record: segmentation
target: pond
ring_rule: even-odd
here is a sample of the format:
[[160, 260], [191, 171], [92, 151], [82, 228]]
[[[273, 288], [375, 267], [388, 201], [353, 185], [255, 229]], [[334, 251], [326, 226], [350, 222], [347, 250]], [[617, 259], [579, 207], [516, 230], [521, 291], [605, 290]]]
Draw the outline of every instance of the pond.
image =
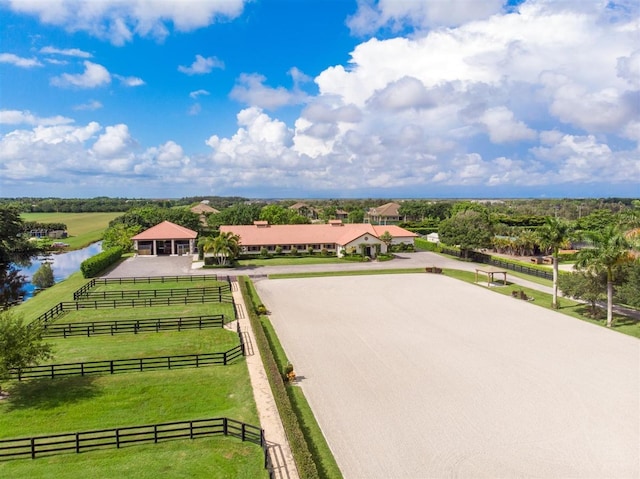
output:
[[[64, 280], [73, 273], [79, 270], [81, 263], [88, 258], [102, 252], [102, 242], [96, 242], [82, 249], [51, 255], [52, 267], [55, 281], [58, 282]], [[24, 287], [25, 294], [24, 301], [33, 296], [35, 287], [30, 282], [33, 275], [41, 266], [43, 257], [32, 260], [31, 267], [21, 268], [21, 272], [26, 278], [26, 283]]]

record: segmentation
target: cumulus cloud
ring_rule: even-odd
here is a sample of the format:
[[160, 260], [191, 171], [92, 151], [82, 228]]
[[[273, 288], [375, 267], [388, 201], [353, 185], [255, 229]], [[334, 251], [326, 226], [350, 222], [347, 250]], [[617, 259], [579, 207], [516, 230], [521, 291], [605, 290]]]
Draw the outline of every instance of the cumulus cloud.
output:
[[9, 0], [8, 6], [15, 12], [37, 16], [42, 22], [63, 27], [72, 32], [82, 31], [101, 39], [110, 41], [113, 45], [122, 45], [131, 41], [135, 35], [154, 38], [160, 41], [170, 35], [170, 25], [177, 31], [187, 32], [204, 27], [223, 19], [233, 19], [241, 14], [246, 0], [201, 0], [188, 2], [133, 0], [126, 1], [116, 0], [105, 0], [84, 2], [74, 0], [38, 1]]
[[514, 142], [524, 140], [534, 140], [536, 137], [536, 132], [526, 126], [524, 122], [516, 120], [513, 113], [504, 106], [487, 109], [484, 113], [479, 121], [485, 126], [489, 133], [490, 140], [494, 143], [499, 143]]
[[104, 66], [88, 61], [83, 62], [85, 68], [84, 72], [80, 74], [71, 74], [65, 73], [59, 76], [54, 77], [50, 80], [52, 85], [60, 87], [73, 87], [89, 89], [104, 86], [111, 83], [111, 75], [107, 69]]
[[206, 58], [198, 54], [197, 54], [195, 59], [193, 63], [188, 67], [182, 66], [178, 66], [178, 71], [190, 75], [208, 74], [215, 68], [224, 69], [224, 63], [215, 57], [208, 57]]
[[93, 56], [92, 54], [76, 48], [65, 49], [61, 49], [51, 46], [47, 46], [40, 49], [40, 53], [51, 55], [56, 55], [69, 56], [83, 58], [90, 58]]
[[382, 28], [388, 28], [392, 31], [397, 32], [405, 28], [423, 29], [435, 26], [457, 26], [473, 20], [484, 19], [502, 10], [504, 0], [447, 0], [359, 0], [357, 12], [349, 18], [347, 23], [353, 33], [358, 35], [371, 34]]
[[14, 54], [8, 53], [0, 53], [0, 63], [7, 63], [22, 68], [28, 68], [39, 67], [43, 65], [38, 59], [34, 58], [26, 58], [18, 56]]
[[[288, 105], [300, 104], [306, 101], [307, 95], [296, 87], [292, 91], [282, 87], [273, 88], [265, 85], [266, 79], [263, 75], [257, 74], [242, 74], [238, 79], [229, 96], [233, 99], [247, 105], [265, 109], [276, 109]], [[294, 77], [300, 79], [299, 71], [295, 70]]]
[[135, 77], [130, 76], [130, 77], [121, 76], [121, 75], [114, 74], [113, 76], [120, 81], [121, 84], [125, 86], [131, 87], [135, 87], [145, 85], [145, 83], [141, 78]]

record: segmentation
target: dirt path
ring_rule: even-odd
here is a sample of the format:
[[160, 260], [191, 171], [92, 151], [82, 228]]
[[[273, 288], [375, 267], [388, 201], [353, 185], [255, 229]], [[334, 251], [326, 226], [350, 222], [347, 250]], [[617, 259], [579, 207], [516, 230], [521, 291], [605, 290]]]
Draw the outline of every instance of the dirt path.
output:
[[[256, 345], [255, 338], [250, 322], [246, 313], [246, 307], [237, 283], [233, 281], [232, 286], [233, 297], [238, 313], [238, 319], [245, 342], [247, 355], [245, 356], [261, 426], [264, 430], [269, 449], [275, 479], [298, 479], [299, 477], [293, 457], [266, 374], [260, 354]], [[231, 326], [235, 329], [235, 323]]]

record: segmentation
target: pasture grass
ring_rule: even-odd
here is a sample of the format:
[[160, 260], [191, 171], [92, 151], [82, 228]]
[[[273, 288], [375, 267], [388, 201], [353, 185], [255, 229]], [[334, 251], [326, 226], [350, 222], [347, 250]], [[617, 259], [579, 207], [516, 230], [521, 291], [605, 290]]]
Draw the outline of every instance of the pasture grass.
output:
[[225, 315], [225, 321], [228, 322], [234, 319], [233, 305], [229, 303], [194, 303], [185, 305], [140, 307], [130, 308], [121, 308], [85, 309], [68, 311], [57, 317], [54, 322], [59, 324], [72, 323], [83, 323], [97, 321], [134, 320], [153, 319], [176, 316], [176, 317], [214, 315], [221, 314]]
[[39, 458], [35, 460], [27, 459], [0, 462], [0, 473], [2, 477], [38, 479], [75, 479], [80, 478], [103, 479], [124, 478], [149, 479], [165, 478], [180, 479], [203, 478], [222, 478], [247, 479], [266, 478], [267, 474], [263, 467], [263, 458], [259, 446], [227, 437], [205, 437], [192, 440], [184, 440], [129, 446], [114, 450], [97, 450], [80, 454], [65, 454]]
[[[552, 305], [552, 295], [547, 293], [518, 285], [507, 281], [507, 286], [499, 286], [488, 288], [491, 291], [500, 294], [511, 296], [512, 291], [523, 291], [527, 297], [531, 299], [532, 304], [594, 324], [604, 327], [606, 327], [606, 317], [601, 319], [595, 319], [589, 316], [589, 306], [583, 303], [564, 297], [558, 297], [558, 302], [559, 308], [554, 309]], [[614, 323], [611, 329], [615, 331], [635, 337], [640, 339], [640, 322], [628, 317], [614, 312]], [[447, 269], [443, 271], [445, 275], [473, 284], [482, 286], [486, 281], [478, 283], [475, 282], [475, 273], [460, 270]]]
[[149, 357], [158, 357], [193, 354], [201, 354], [227, 351], [240, 344], [237, 333], [224, 329], [213, 329], [157, 332], [148, 332], [136, 334], [98, 335], [89, 337], [83, 336], [75, 336], [64, 339], [50, 339], [46, 341], [53, 346], [54, 357], [47, 363], [66, 363]]
[[44, 223], [63, 223], [67, 225], [68, 238], [59, 240], [69, 244], [69, 249], [79, 249], [100, 240], [110, 221], [124, 214], [123, 212], [89, 212], [85, 213], [22, 213], [21, 218], [25, 221], [34, 221]]
[[[10, 438], [215, 417], [227, 417], [253, 425], [260, 425], [245, 360], [239, 360], [230, 365], [123, 373], [119, 374], [3, 382], [2, 387], [10, 394], [0, 402], [0, 438]], [[263, 468], [263, 453], [261, 447], [232, 438], [201, 438], [193, 441], [187, 440], [96, 451], [79, 454], [62, 454], [34, 460], [20, 459], [0, 462], [0, 477], [26, 478], [45, 477], [67, 478], [157, 477], [222, 478], [232, 477], [265, 478], [269, 475]], [[126, 334], [61, 339], [45, 338], [54, 348], [54, 363], [224, 351], [239, 344], [237, 334], [223, 329], [205, 329], [154, 333]], [[224, 314], [233, 319], [232, 304], [206, 303], [166, 307], [83, 310], [65, 313], [57, 322], [79, 322], [83, 320], [117, 320], [141, 318]], [[61, 301], [72, 301], [73, 293], [87, 282], [79, 272], [14, 308], [28, 319], [35, 318]], [[173, 287], [182, 287], [185, 283], [174, 282]]]

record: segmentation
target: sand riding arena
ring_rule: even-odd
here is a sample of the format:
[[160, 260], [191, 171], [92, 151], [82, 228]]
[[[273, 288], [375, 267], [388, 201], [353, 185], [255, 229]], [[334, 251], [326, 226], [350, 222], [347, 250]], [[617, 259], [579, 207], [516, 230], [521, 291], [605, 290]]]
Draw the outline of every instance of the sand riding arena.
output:
[[640, 476], [638, 445], [640, 441], [640, 344], [637, 340], [522, 301], [440, 275], [408, 274], [297, 279], [262, 280], [255, 283], [282, 343], [298, 375], [302, 387], [346, 479], [364, 478], [499, 477], [635, 478]]

